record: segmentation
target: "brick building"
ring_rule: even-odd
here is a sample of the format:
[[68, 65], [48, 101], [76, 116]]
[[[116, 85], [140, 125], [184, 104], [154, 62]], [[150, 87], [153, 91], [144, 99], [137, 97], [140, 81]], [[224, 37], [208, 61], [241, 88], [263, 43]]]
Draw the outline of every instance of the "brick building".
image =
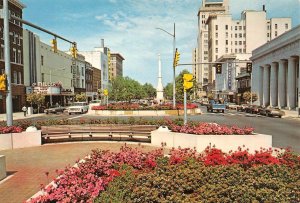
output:
[[[16, 20], [10, 19], [9, 23], [10, 43], [10, 49], [11, 71], [12, 94], [13, 110], [14, 112], [21, 111], [22, 106], [26, 103], [25, 98], [24, 74], [23, 71], [23, 32], [22, 23]], [[9, 8], [10, 14], [20, 18], [22, 18], [22, 11], [26, 6], [18, 0], [9, 0]], [[4, 50], [4, 39], [3, 35], [4, 31], [4, 25], [3, 18], [0, 18], [0, 33], [1, 37], [0, 42], [1, 42], [0, 55], [0, 73], [3, 74], [5, 73]], [[6, 95], [4, 92], [0, 92], [0, 113], [6, 113]], [[3, 1], [1, 0], [0, 3], [0, 8], [3, 9]]]

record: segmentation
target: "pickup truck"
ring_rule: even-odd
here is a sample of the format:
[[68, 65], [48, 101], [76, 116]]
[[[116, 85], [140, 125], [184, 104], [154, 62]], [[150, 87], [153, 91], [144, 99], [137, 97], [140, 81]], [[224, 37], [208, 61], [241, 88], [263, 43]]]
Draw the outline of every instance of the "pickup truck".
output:
[[212, 112], [215, 111], [224, 113], [226, 108], [226, 104], [217, 103], [213, 100], [210, 100], [209, 103], [208, 107], [207, 105], [207, 110], [208, 112]]
[[68, 114], [71, 115], [73, 113], [80, 113], [82, 114], [88, 112], [89, 106], [86, 102], [74, 102], [72, 106], [68, 107]]

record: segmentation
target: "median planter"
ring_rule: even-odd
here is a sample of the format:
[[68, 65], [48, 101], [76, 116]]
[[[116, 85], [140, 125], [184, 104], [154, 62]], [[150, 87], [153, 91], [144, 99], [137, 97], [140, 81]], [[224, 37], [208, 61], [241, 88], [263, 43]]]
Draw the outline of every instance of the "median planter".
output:
[[6, 160], [4, 155], [0, 155], [0, 181], [6, 177]]
[[224, 152], [228, 152], [232, 150], [236, 150], [239, 147], [245, 146], [246, 149], [247, 147], [252, 154], [256, 150], [260, 150], [260, 148], [268, 148], [272, 147], [272, 136], [270, 135], [259, 134], [247, 135], [201, 135], [181, 133], [177, 133], [165, 130], [159, 129], [151, 132], [151, 144], [157, 146], [161, 146], [163, 142], [166, 146], [166, 147], [170, 148], [174, 147], [175, 148], [181, 147], [182, 148], [195, 148], [199, 152], [204, 151], [207, 146], [213, 146], [220, 149]]
[[[175, 109], [177, 110], [89, 110], [89, 114], [93, 115], [110, 116], [126, 115], [141, 116], [168, 116], [183, 115], [184, 113], [184, 111], [183, 110], [179, 110]], [[200, 114], [201, 114], [201, 109], [187, 109], [187, 114], [191, 115]]]
[[14, 133], [0, 134], [0, 150], [14, 149], [19, 148], [23, 148], [36, 146], [40, 146], [41, 144], [41, 130], [34, 132], [28, 132]]

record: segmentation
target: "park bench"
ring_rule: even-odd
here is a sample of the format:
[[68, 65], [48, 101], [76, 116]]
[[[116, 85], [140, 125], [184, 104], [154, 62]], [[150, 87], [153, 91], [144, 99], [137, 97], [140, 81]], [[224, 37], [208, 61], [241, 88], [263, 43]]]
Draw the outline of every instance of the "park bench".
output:
[[106, 141], [132, 141], [147, 142], [151, 142], [151, 131], [152, 131], [158, 128], [153, 125], [119, 125], [71, 125], [43, 126], [41, 127], [42, 133], [42, 139], [43, 143], [61, 142], [72, 141], [95, 141], [99, 140]]

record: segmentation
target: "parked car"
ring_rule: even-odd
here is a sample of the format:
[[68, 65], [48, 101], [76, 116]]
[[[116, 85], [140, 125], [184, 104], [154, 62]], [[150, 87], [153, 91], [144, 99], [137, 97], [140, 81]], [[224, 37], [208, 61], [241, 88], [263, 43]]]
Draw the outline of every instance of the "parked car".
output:
[[68, 114], [71, 115], [73, 113], [83, 113], [81, 114], [88, 112], [89, 106], [86, 102], [75, 102], [69, 107], [68, 108]]
[[274, 108], [269, 107], [265, 108], [261, 108], [260, 110], [260, 114], [263, 115], [273, 117], [271, 116], [276, 116], [280, 118], [285, 115], [285, 114], [286, 113], [278, 108]]
[[213, 100], [210, 100], [209, 105], [207, 107], [207, 112], [211, 112], [215, 111], [224, 113], [226, 108], [226, 104], [218, 103]]
[[238, 106], [237, 104], [233, 103], [226, 103], [226, 108], [229, 109], [233, 110], [237, 110]]
[[58, 113], [63, 113], [66, 108], [67, 107], [65, 107], [58, 105], [53, 105], [55, 106], [50, 106], [49, 108], [44, 110], [44, 111], [46, 114], [53, 113], [57, 114]]
[[237, 111], [245, 111], [245, 110], [248, 106], [248, 104], [243, 104], [237, 107]]
[[260, 111], [262, 107], [257, 105], [252, 105], [249, 110], [249, 113], [255, 114], [259, 114]]

